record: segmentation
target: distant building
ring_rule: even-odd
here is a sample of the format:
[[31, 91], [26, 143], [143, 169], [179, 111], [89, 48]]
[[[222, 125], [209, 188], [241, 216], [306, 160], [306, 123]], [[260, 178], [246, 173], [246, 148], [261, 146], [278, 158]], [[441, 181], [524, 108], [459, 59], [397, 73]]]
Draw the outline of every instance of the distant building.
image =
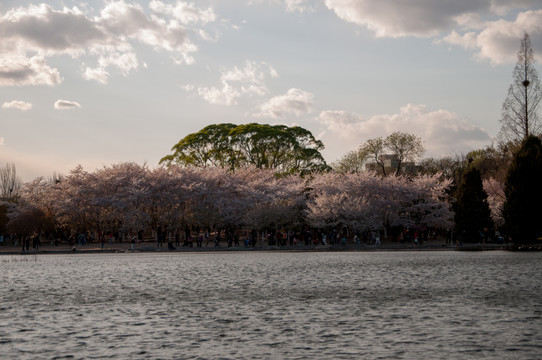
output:
[[[383, 163], [387, 174], [391, 174], [396, 172], [399, 164], [398, 156], [395, 154], [385, 154], [380, 157]], [[409, 161], [405, 162], [402, 162], [400, 175], [416, 175], [420, 170], [420, 166], [417, 166], [413, 161]], [[379, 173], [383, 172], [381, 166], [375, 162], [371, 162], [366, 164], [367, 170], [371, 170]]]

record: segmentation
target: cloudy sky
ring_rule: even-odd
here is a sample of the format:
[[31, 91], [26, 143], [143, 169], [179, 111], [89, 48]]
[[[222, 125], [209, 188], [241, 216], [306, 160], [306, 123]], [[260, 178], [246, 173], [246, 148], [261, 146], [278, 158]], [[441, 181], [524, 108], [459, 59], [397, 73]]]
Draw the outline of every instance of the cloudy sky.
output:
[[51, 0], [42, 3], [24, 0], [0, 0], [0, 166], [13, 161], [24, 181], [58, 172], [66, 174], [78, 164], [90, 171], [114, 163], [133, 161], [155, 166], [179, 139], [210, 124], [225, 122], [301, 125], [324, 142], [326, 161], [332, 162], [368, 139], [400, 130], [421, 136], [430, 157], [462, 152], [490, 144], [498, 131], [501, 106], [507, 92], [523, 32], [529, 32], [538, 61], [542, 60], [542, 0], [376, 0], [212, 0], [208, 1], [128, 0], [91, 1]]

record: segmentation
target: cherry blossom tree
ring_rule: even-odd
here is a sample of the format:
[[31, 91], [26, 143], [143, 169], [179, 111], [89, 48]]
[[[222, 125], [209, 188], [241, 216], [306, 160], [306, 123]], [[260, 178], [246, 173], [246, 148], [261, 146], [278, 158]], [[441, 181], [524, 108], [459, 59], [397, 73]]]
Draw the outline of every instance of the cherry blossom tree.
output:
[[20, 236], [26, 236], [32, 233], [40, 234], [50, 230], [54, 227], [55, 218], [51, 206], [50, 187], [41, 176], [31, 182], [24, 184], [20, 190], [17, 202], [10, 204], [9, 225], [9, 229]]
[[249, 225], [254, 228], [262, 230], [268, 228], [280, 229], [297, 225], [303, 220], [302, 213], [305, 202], [305, 197], [303, 193], [305, 186], [305, 181], [299, 176], [292, 175], [277, 177], [272, 170], [253, 170], [249, 175], [248, 181], [245, 185], [247, 193], [249, 196], [248, 202], [249, 206], [245, 221]]
[[499, 181], [494, 178], [483, 179], [483, 187], [486, 192], [488, 196], [487, 200], [490, 208], [491, 216], [496, 228], [500, 228], [504, 225], [503, 208], [504, 203], [506, 199], [505, 190], [505, 184]]
[[432, 228], [449, 229], [453, 224], [453, 214], [450, 207], [446, 193], [447, 188], [451, 185], [451, 179], [439, 180], [442, 176], [438, 173], [433, 175], [422, 175], [408, 179], [403, 177], [397, 180], [404, 182], [401, 187], [403, 190], [399, 200], [401, 203], [401, 209], [400, 214], [397, 218], [398, 222], [401, 226], [415, 226], [425, 228]]
[[401, 177], [390, 177], [382, 178], [374, 173], [366, 172], [350, 174], [336, 174], [332, 173], [315, 176], [310, 184], [311, 190], [310, 198], [307, 205], [307, 219], [310, 224], [317, 227], [346, 227], [352, 230], [376, 229], [385, 230], [391, 226], [401, 226], [406, 227], [413, 226], [446, 228], [450, 226], [452, 216], [446, 196], [446, 189], [450, 184], [450, 180], [440, 181], [440, 174], [423, 176], [411, 178]]
[[99, 217], [99, 209], [96, 209], [95, 202], [95, 192], [91, 185], [95, 182], [93, 174], [87, 172], [80, 165], [73, 169], [65, 179], [54, 188], [54, 200], [53, 205], [56, 217], [60, 224], [77, 232], [84, 232], [90, 229], [98, 227], [96, 222]]

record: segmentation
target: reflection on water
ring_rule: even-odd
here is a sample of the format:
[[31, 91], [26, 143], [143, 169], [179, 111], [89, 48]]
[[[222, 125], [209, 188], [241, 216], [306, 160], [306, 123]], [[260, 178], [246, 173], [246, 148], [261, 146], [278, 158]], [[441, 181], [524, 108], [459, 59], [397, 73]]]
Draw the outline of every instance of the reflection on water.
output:
[[539, 358], [542, 350], [542, 253], [479, 252], [285, 253], [235, 253], [59, 255], [39, 256], [35, 262], [1, 261], [0, 324], [0, 357], [4, 359], [98, 358], [141, 358], [300, 359], [383, 358], [390, 359]]

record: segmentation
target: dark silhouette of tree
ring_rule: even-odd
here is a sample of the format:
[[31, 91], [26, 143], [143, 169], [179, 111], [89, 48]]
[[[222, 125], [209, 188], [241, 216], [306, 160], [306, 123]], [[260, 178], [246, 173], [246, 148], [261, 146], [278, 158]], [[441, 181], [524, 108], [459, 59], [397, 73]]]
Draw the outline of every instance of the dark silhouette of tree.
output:
[[513, 74], [513, 81], [508, 90], [508, 94], [502, 106], [501, 129], [499, 135], [500, 141], [504, 143], [511, 142], [519, 143], [524, 140], [530, 135], [539, 135], [542, 128], [542, 125], [537, 113], [538, 107], [542, 98], [542, 90], [537, 72], [534, 66], [535, 59], [529, 35], [525, 33], [521, 43], [520, 49], [517, 55], [517, 62]]
[[497, 147], [491, 146], [471, 151], [466, 155], [466, 159], [473, 159], [472, 165], [476, 167], [481, 173], [482, 179], [494, 178], [503, 183], [505, 182], [506, 177], [513, 155], [513, 148], [510, 143], [511, 150], [507, 147], [499, 146]]
[[302, 174], [317, 171], [324, 171], [329, 169], [323, 157], [320, 152], [324, 147], [323, 143], [315, 138], [310, 131], [297, 126], [293, 127], [252, 123], [243, 125], [227, 124], [210, 125], [196, 133], [190, 134], [181, 140], [172, 148], [173, 154], [166, 156], [159, 161], [167, 165], [193, 166], [200, 167], [215, 166], [233, 170], [249, 166], [255, 166], [260, 169], [275, 169], [277, 173], [286, 174], [298, 173]]
[[455, 224], [455, 228], [457, 235], [462, 237], [464, 242], [481, 242], [483, 235], [487, 234], [492, 227], [492, 223], [490, 210], [487, 199], [487, 193], [484, 191], [480, 171], [471, 165], [469, 169], [463, 174], [462, 181], [458, 189], [457, 199], [454, 205], [455, 217], [454, 215]]
[[522, 146], [516, 154], [510, 167], [505, 185], [505, 192], [506, 200], [503, 207], [503, 213], [505, 221], [505, 226], [507, 233], [516, 245], [521, 244], [534, 242], [538, 237], [542, 236], [542, 188], [541, 184], [542, 174], [542, 145], [540, 139], [534, 136], [530, 136], [523, 142]]
[[5, 235], [7, 231], [7, 225], [9, 221], [8, 212], [8, 206], [0, 201], [0, 235], [4, 234]]
[[455, 183], [457, 187], [461, 180], [462, 170], [466, 167], [465, 160], [465, 155], [456, 154], [454, 155], [446, 156], [438, 158], [433, 158], [431, 157], [422, 159], [419, 163], [419, 169], [421, 174], [428, 174], [433, 175], [439, 173], [446, 179], [452, 179]]

